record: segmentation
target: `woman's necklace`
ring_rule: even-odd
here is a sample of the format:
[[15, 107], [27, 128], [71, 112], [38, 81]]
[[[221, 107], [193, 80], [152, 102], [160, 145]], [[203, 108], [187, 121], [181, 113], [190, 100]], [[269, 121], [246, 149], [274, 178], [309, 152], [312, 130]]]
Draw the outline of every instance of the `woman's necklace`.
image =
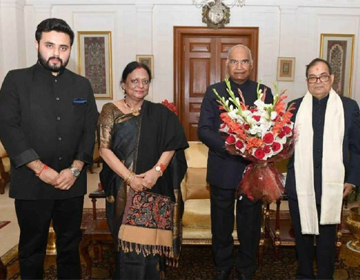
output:
[[126, 101], [125, 97], [123, 100], [124, 100], [124, 104], [125, 104], [127, 108], [129, 108], [131, 112], [134, 116], [138, 116], [139, 115], [141, 110], [141, 106], [137, 109], [132, 108]]

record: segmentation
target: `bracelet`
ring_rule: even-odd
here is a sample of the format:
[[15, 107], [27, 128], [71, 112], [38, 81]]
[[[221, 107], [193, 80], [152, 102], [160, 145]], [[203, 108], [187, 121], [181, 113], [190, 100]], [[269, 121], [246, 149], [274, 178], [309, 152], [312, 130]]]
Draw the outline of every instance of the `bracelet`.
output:
[[125, 181], [126, 184], [129, 185], [130, 185], [130, 184], [134, 178], [135, 177], [135, 173], [131, 171], [129, 175]]
[[43, 166], [39, 172], [39, 173], [34, 174], [38, 177], [40, 177], [40, 176], [44, 169], [48, 169], [48, 166], [45, 164], [43, 164]]

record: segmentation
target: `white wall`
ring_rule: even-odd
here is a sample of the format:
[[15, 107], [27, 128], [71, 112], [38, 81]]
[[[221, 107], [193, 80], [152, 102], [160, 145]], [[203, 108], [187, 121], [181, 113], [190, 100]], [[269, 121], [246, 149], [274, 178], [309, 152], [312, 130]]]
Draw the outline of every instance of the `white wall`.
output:
[[[136, 54], [154, 54], [155, 74], [148, 99], [158, 102], [164, 99], [173, 100], [173, 26], [206, 26], [202, 21], [201, 10], [192, 5], [192, 0], [33, 0], [0, 0], [0, 83], [9, 69], [26, 67], [35, 63], [37, 57], [34, 47], [34, 33], [38, 23], [48, 17], [57, 17], [65, 19], [75, 32], [80, 31], [112, 31], [113, 99], [123, 98], [119, 88], [119, 81], [122, 70], [128, 62], [135, 60]], [[265, 84], [272, 85], [276, 80], [277, 57], [296, 57], [295, 82], [278, 82], [280, 89], [288, 89], [289, 100], [303, 95], [306, 89], [305, 76], [305, 65], [320, 54], [320, 33], [355, 34], [355, 49], [352, 78], [352, 97], [360, 103], [359, 58], [357, 48], [360, 42], [359, 38], [360, 0], [246, 0], [246, 4], [243, 8], [235, 7], [231, 8], [230, 26], [246, 26], [259, 27], [259, 55], [258, 76]], [[78, 72], [77, 38], [75, 38], [69, 69]], [[108, 100], [97, 100], [99, 110]]]

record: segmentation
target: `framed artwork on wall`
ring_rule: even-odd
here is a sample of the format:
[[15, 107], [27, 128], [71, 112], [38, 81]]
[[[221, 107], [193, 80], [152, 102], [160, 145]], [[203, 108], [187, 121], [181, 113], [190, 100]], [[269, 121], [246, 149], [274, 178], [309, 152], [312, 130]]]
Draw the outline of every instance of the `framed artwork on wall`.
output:
[[294, 81], [295, 73], [295, 57], [278, 57], [277, 74], [277, 81]]
[[333, 89], [338, 93], [351, 98], [352, 75], [354, 54], [354, 50], [355, 34], [321, 34], [320, 53], [320, 58], [328, 61], [332, 68], [334, 76], [334, 80]]
[[111, 32], [109, 31], [78, 31], [78, 68], [79, 74], [89, 79], [93, 89], [94, 93], [96, 99], [112, 99], [112, 73]]
[[136, 55], [136, 61], [139, 61], [137, 62], [142, 63], [148, 66], [151, 72], [152, 78], [153, 80], [154, 78], [154, 56], [152, 55]]

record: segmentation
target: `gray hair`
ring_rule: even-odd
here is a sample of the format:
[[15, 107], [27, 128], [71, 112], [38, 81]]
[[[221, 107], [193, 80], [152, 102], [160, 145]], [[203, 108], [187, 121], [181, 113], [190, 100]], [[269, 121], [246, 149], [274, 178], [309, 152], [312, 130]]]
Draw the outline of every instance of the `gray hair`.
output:
[[238, 48], [242, 48], [246, 50], [247, 50], [251, 64], [253, 62], [252, 57], [251, 50], [246, 46], [242, 44], [238, 44], [233, 46], [228, 50], [227, 59], [228, 60], [229, 60], [230, 54], [231, 53], [233, 49]]

